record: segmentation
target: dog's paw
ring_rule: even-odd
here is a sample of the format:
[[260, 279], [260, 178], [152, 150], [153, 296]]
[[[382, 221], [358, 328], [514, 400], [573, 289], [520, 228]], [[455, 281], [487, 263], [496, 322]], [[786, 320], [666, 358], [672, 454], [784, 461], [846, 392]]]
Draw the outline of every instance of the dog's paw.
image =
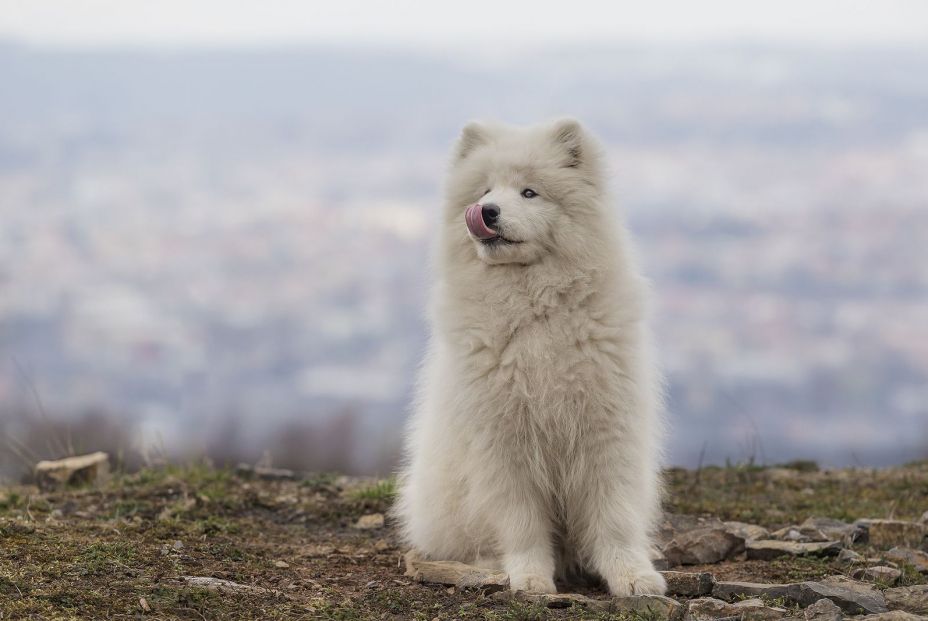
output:
[[663, 595], [666, 590], [666, 582], [662, 575], [649, 566], [643, 567], [627, 567], [611, 576], [607, 577], [608, 584], [610, 592], [615, 596], [646, 595]]
[[512, 591], [522, 591], [530, 593], [557, 593], [553, 578], [543, 576], [536, 574], [515, 574], [510, 576], [510, 587]]

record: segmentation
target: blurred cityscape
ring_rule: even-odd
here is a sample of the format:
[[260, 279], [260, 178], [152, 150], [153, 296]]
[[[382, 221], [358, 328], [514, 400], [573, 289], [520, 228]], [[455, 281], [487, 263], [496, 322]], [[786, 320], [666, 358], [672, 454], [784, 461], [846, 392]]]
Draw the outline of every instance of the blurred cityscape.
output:
[[267, 451], [277, 466], [386, 473], [395, 463], [418, 360], [423, 349], [429, 251], [449, 147], [466, 120], [484, 117], [525, 124], [564, 114], [580, 118], [607, 144], [616, 205], [626, 214], [655, 293], [656, 331], [668, 381], [670, 428], [668, 464], [809, 458], [833, 465], [881, 465], [928, 455], [928, 49], [705, 45], [540, 49], [502, 59], [449, 53], [337, 48], [182, 51], [36, 49], [11, 42], [0, 46], [0, 475], [12, 476], [31, 455], [51, 456], [70, 442], [76, 451], [107, 443], [127, 454], [209, 455], [218, 460], [256, 460]]

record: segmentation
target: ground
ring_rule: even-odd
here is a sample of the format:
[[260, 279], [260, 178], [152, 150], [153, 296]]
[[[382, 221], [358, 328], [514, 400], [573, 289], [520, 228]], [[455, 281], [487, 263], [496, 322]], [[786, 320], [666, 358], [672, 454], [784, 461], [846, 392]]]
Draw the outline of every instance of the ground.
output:
[[[230, 470], [197, 464], [146, 469], [135, 473], [117, 474], [103, 485], [43, 492], [32, 486], [0, 487], [0, 619], [144, 618], [161, 619], [425, 619], [541, 620], [558, 618], [621, 619], [619, 615], [571, 610], [554, 610], [411, 581], [402, 574], [402, 551], [390, 527], [362, 530], [353, 527], [360, 515], [386, 512], [394, 491], [392, 481], [317, 475], [294, 481], [268, 481], [239, 476]], [[928, 461], [892, 469], [819, 471], [813, 464], [802, 462], [772, 469], [749, 466], [667, 471], [666, 509], [673, 512], [715, 516], [776, 528], [800, 522], [808, 517], [917, 519], [928, 507]], [[834, 561], [811, 559], [730, 562], [702, 567], [722, 579], [770, 582], [818, 578], [847, 571]], [[184, 584], [184, 576], [215, 577], [262, 588], [263, 592], [226, 594]], [[906, 567], [903, 584], [924, 583], [925, 577]], [[864, 555], [876, 552], [857, 546]]]

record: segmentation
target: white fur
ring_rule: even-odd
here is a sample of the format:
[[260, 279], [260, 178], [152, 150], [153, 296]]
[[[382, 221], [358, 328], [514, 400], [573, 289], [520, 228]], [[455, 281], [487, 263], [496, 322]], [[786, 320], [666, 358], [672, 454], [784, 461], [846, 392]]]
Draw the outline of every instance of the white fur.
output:
[[[644, 323], [646, 288], [632, 260], [624, 228], [612, 219], [605, 195], [599, 148], [575, 120], [564, 120], [538, 127], [518, 128], [472, 123], [465, 128], [453, 157], [436, 263], [437, 278], [431, 302], [431, 339], [420, 380], [418, 400], [407, 437], [407, 451], [395, 513], [407, 542], [426, 557], [500, 566], [509, 573], [513, 590], [555, 592], [554, 578], [579, 569], [603, 577], [613, 594], [664, 593], [665, 583], [650, 563], [651, 531], [659, 511], [660, 388]], [[499, 204], [501, 234], [522, 244], [487, 246], [472, 238], [465, 227], [464, 210], [473, 202]], [[522, 189], [531, 187], [539, 196], [523, 199]]]

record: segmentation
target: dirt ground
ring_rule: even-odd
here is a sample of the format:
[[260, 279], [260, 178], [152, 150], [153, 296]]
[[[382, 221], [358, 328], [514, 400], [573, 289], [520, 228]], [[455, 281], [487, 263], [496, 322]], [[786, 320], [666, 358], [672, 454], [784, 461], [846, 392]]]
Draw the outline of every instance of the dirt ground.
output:
[[[115, 476], [104, 485], [45, 492], [28, 485], [0, 488], [0, 619], [319, 619], [324, 620], [405, 619], [624, 619], [622, 615], [571, 609], [550, 609], [519, 602], [499, 601], [480, 593], [414, 583], [403, 575], [402, 553], [388, 519], [386, 527], [363, 530], [353, 527], [361, 515], [386, 512], [394, 492], [393, 481], [313, 475], [294, 481], [269, 481], [240, 476], [230, 470], [196, 464], [149, 469]], [[917, 519], [928, 507], [928, 462], [884, 470], [821, 471], [804, 462], [776, 468], [746, 466], [667, 471], [666, 507], [669, 511], [734, 519], [776, 528], [800, 522], [807, 517]], [[683, 569], [711, 571], [717, 578], [762, 582], [783, 582], [818, 578], [848, 571], [834, 561], [798, 558], [769, 561], [739, 561]], [[254, 588], [246, 592], [227, 593], [189, 584], [185, 577], [216, 577]], [[903, 584], [923, 583], [926, 577], [904, 566]], [[857, 552], [873, 555], [881, 552], [858, 546]], [[574, 588], [602, 598], [607, 593]]]

